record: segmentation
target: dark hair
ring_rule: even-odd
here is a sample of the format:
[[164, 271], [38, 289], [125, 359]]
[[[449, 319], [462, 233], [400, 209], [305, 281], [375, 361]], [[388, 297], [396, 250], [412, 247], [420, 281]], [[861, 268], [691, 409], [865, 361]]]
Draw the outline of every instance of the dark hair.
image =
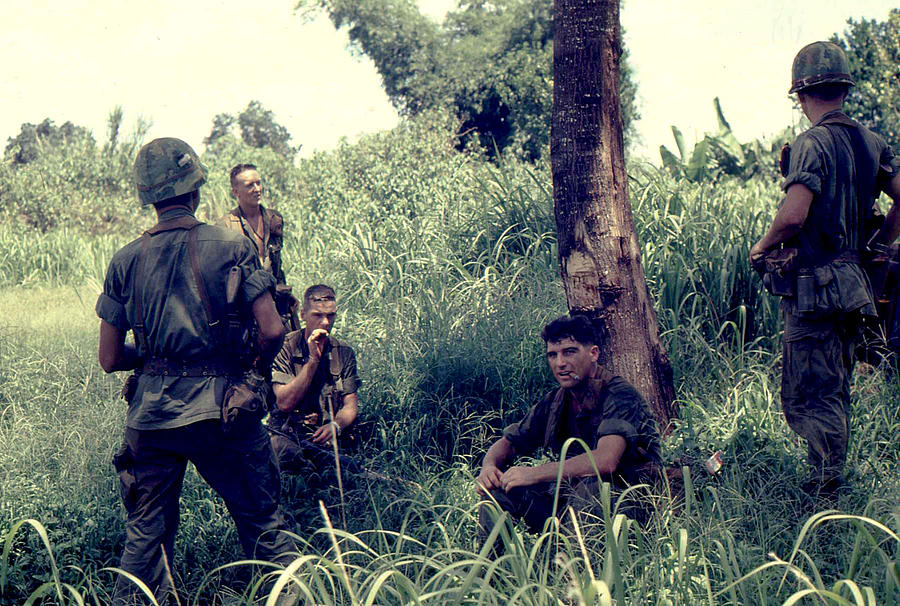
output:
[[797, 92], [814, 97], [823, 101], [833, 101], [841, 99], [849, 93], [849, 85], [845, 83], [825, 83], [806, 88]]
[[313, 302], [328, 301], [334, 301], [336, 298], [336, 294], [333, 288], [324, 284], [316, 284], [306, 289], [303, 296], [303, 311], [308, 310]]
[[236, 177], [241, 173], [247, 170], [258, 170], [254, 164], [248, 163], [242, 163], [233, 167], [230, 172], [230, 183], [233, 188], [236, 184]]
[[597, 338], [593, 325], [587, 316], [579, 314], [571, 316], [562, 316], [552, 321], [546, 325], [542, 331], [541, 336], [545, 343], [556, 342], [569, 338], [583, 345], [597, 345]]
[[198, 189], [168, 198], [155, 203], [154, 206], [157, 210], [161, 212], [169, 207], [178, 205], [191, 206], [195, 200], [199, 200], [200, 193]]

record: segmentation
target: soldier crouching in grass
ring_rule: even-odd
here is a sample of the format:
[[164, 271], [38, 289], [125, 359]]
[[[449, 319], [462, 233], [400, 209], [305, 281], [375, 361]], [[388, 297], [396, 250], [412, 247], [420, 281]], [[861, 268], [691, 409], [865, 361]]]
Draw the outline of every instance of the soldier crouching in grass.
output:
[[[111, 260], [96, 308], [100, 320], [99, 361], [105, 372], [135, 370], [126, 385], [127, 412], [124, 444], [114, 460], [121, 484], [121, 495], [127, 514], [125, 543], [119, 567], [145, 584], [160, 604], [178, 602], [170, 569], [179, 517], [179, 500], [188, 460], [223, 499], [236, 525], [239, 540], [247, 557], [288, 564], [297, 550], [279, 506], [280, 480], [269, 438], [260, 421], [265, 410], [260, 393], [242, 401], [254, 403], [253, 412], [241, 411], [232, 425], [222, 422], [235, 386], [244, 387], [252, 376], [257, 393], [262, 391], [270, 364], [282, 343], [283, 327], [272, 297], [276, 283], [270, 273], [263, 270], [249, 240], [240, 234], [199, 222], [194, 216], [208, 172], [192, 148], [177, 138], [151, 140], [137, 155], [133, 172], [142, 205], [153, 204], [159, 222], [141, 237], [119, 250]], [[117, 578], [112, 604], [150, 603], [132, 580], [123, 574]], [[256, 363], [232, 353], [250, 348], [242, 339], [254, 321], [258, 327]], [[124, 343], [128, 330], [134, 332], [136, 347]], [[226, 333], [222, 329], [231, 324], [237, 329]]]
[[[559, 387], [533, 406], [522, 421], [508, 426], [486, 454], [477, 481], [479, 494], [487, 494], [515, 518], [522, 518], [531, 531], [540, 531], [553, 512], [559, 463], [551, 462], [532, 467], [512, 465], [516, 457], [531, 454], [542, 448], [548, 448], [558, 457], [565, 442], [570, 438], [579, 438], [594, 449], [587, 454], [575, 444], [571, 445], [562, 467], [562, 487], [557, 512], [559, 516], [569, 504], [576, 509], [592, 508], [598, 502], [600, 481], [597, 476], [619, 488], [652, 480], [661, 462], [659, 432], [648, 405], [634, 387], [598, 364], [599, 346], [591, 321], [583, 315], [557, 318], [544, 328], [542, 337], [546, 344], [547, 360]], [[495, 524], [496, 512], [492, 504], [482, 503], [479, 513], [481, 530], [486, 537]]]
[[[331, 336], [337, 311], [335, 290], [321, 283], [305, 290], [300, 316], [304, 324], [303, 329], [288, 334], [282, 348], [273, 365], [273, 385], [278, 407], [273, 411], [268, 422], [274, 448], [282, 473], [301, 475], [313, 485], [332, 484], [341, 479], [340, 472], [356, 475], [361, 471], [353, 459], [342, 454], [350, 445], [353, 426], [357, 419], [359, 408], [358, 395], [359, 381], [355, 352], [351, 347]], [[335, 449], [334, 439], [340, 448]]]

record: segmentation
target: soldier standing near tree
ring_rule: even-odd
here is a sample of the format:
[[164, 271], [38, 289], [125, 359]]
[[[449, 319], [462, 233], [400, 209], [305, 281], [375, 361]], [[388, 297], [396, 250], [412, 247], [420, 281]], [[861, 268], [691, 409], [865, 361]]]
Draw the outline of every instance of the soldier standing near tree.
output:
[[[750, 249], [750, 260], [757, 269], [767, 265], [767, 288], [782, 296], [784, 324], [781, 401], [786, 419], [791, 428], [808, 442], [808, 459], [812, 470], [802, 488], [815, 498], [832, 498], [842, 484], [850, 433], [850, 383], [854, 362], [854, 351], [864, 318], [876, 315], [871, 285], [860, 263], [873, 248], [892, 243], [900, 231], [900, 163], [882, 138], [848, 117], [841, 109], [853, 83], [846, 56], [840, 47], [830, 42], [814, 42], [800, 50], [793, 62], [791, 93], [796, 93], [801, 107], [813, 126], [799, 136], [782, 159], [786, 196], [766, 235]], [[886, 193], [895, 201], [881, 228], [877, 230], [875, 200], [880, 191]]]

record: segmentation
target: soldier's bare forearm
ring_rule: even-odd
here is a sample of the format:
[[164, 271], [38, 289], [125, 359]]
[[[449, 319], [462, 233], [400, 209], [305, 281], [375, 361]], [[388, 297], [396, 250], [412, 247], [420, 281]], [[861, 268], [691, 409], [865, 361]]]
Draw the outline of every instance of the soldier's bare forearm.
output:
[[485, 456], [483, 462], [483, 467], [495, 467], [502, 469], [515, 458], [515, 449], [510, 441], [506, 438], [502, 437], [491, 446]]
[[138, 354], [134, 346], [125, 343], [125, 331], [101, 319], [99, 338], [98, 359], [100, 364], [106, 373], [132, 370], [136, 368], [140, 361]]
[[286, 384], [277, 384], [273, 385], [277, 405], [279, 409], [284, 412], [289, 412], [293, 410], [305, 396], [311, 384], [319, 363], [318, 359], [309, 358], [298, 374]]

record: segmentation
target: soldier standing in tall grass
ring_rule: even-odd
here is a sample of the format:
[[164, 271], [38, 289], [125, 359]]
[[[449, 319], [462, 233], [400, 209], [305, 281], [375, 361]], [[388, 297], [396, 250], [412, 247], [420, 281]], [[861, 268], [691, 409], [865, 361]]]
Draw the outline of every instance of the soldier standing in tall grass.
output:
[[[127, 512], [126, 539], [119, 567], [143, 581], [160, 603], [169, 603], [174, 594], [170, 563], [179, 519], [179, 500], [187, 462], [192, 461], [200, 474], [223, 498], [235, 523], [245, 555], [285, 563], [295, 549], [279, 506], [280, 480], [270, 440], [257, 415], [225, 431], [222, 408], [235, 376], [248, 374], [250, 363], [228, 354], [247, 345], [220, 330], [226, 325], [237, 324], [241, 335], [254, 320], [258, 327], [258, 372], [265, 373], [281, 345], [284, 331], [272, 297], [276, 283], [271, 273], [263, 270], [249, 240], [242, 235], [197, 221], [194, 216], [207, 172], [192, 148], [179, 139], [163, 138], [146, 144], [135, 158], [135, 178], [141, 203], [154, 205], [160, 222], [139, 238], [118, 251], [112, 259], [96, 309], [100, 318], [99, 361], [105, 372], [135, 370], [136, 381], [130, 380], [124, 444], [114, 461], [121, 483], [121, 495]], [[146, 601], [133, 581], [121, 575], [116, 582], [113, 604], [132, 604]], [[235, 310], [226, 304], [229, 283], [237, 289]], [[136, 347], [124, 343], [127, 331], [134, 332]]]
[[[850, 433], [850, 384], [854, 361], [854, 351], [864, 318], [877, 315], [872, 290], [861, 264], [866, 253], [894, 241], [900, 232], [900, 161], [881, 137], [849, 118], [841, 109], [853, 83], [846, 56], [840, 47], [830, 42], [814, 42], [800, 50], [793, 62], [791, 93], [797, 93], [800, 106], [813, 125], [799, 136], [781, 159], [786, 196], [766, 235], [750, 249], [750, 262], [767, 270], [764, 279], [771, 292], [781, 295], [784, 328], [781, 400], [788, 425], [807, 442], [810, 473], [802, 488], [814, 498], [832, 499], [842, 484]], [[878, 227], [875, 200], [880, 191], [887, 194], [895, 201], [882, 226]]]
[[282, 264], [282, 256], [284, 221], [282, 213], [262, 205], [263, 187], [261, 177], [256, 166], [248, 163], [242, 163], [233, 167], [230, 172], [230, 181], [233, 194], [238, 201], [238, 206], [227, 213], [217, 221], [217, 225], [244, 234], [253, 244], [259, 256], [263, 269], [271, 272], [276, 282], [275, 302], [287, 331], [300, 329], [297, 311], [300, 302], [293, 296], [291, 287], [287, 286]]

